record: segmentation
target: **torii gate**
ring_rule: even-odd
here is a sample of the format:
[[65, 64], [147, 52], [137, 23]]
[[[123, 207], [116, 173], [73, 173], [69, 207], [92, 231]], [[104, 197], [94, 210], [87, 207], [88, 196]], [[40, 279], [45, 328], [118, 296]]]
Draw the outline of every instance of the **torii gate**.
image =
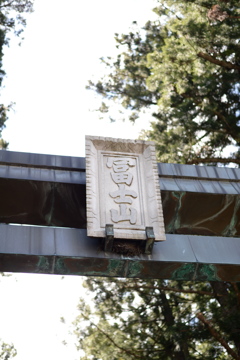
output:
[[166, 241], [155, 243], [152, 255], [139, 254], [127, 255], [103, 251], [101, 238], [87, 237], [86, 226], [86, 183], [84, 158], [14, 152], [2, 150], [0, 154], [0, 192], [1, 196], [0, 217], [0, 271], [74, 275], [151, 278], [204, 281], [205, 280], [240, 281], [240, 169], [172, 164], [158, 164], [159, 179], [162, 199], [166, 233]]

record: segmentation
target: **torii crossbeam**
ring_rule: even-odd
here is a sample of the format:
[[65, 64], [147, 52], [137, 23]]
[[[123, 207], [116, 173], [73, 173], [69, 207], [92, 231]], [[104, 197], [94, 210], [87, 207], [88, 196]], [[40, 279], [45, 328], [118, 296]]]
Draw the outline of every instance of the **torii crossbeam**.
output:
[[206, 280], [233, 281], [240, 281], [240, 169], [172, 164], [158, 164], [160, 186], [163, 205], [163, 210], [167, 241], [155, 243], [152, 255], [139, 254], [131, 255], [124, 255], [112, 252], [104, 252], [102, 248], [102, 239], [88, 237], [86, 230], [86, 193], [85, 158], [24, 153], [1, 150], [0, 155], [0, 192], [1, 196], [0, 217], [0, 271], [15, 272], [47, 273], [51, 274], [151, 278], [155, 278], [202, 281]]

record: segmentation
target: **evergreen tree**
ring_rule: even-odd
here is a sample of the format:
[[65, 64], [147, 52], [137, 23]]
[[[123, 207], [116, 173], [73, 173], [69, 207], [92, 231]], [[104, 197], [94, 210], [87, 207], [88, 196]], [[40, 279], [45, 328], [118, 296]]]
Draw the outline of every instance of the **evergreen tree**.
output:
[[12, 344], [8, 344], [0, 340], [0, 359], [3, 360], [7, 360], [11, 359], [17, 355], [17, 351], [16, 350]]
[[[100, 109], [105, 115], [113, 101], [126, 109], [130, 112], [129, 119], [135, 121], [143, 111], [150, 111], [153, 117], [152, 128], [143, 135], [148, 138], [156, 140], [159, 161], [195, 164], [240, 163], [240, 135], [239, 131], [240, 109], [239, 81], [240, 67], [240, 46], [239, 42], [240, 26], [239, 2], [235, 0], [209, 0], [159, 0], [155, 11], [159, 17], [156, 21], [147, 23], [143, 29], [136, 29], [125, 35], [115, 35], [120, 55], [115, 59], [107, 58], [102, 60], [108, 69], [108, 74], [101, 80], [89, 83], [89, 88], [95, 90], [105, 99]], [[78, 341], [78, 348], [84, 351], [83, 360], [119, 360], [144, 359], [185, 360], [190, 359], [207, 360], [240, 359], [240, 285], [236, 283], [224, 282], [199, 283], [164, 280], [118, 279], [101, 279], [87, 278], [85, 285], [93, 299], [93, 304], [81, 299], [79, 306], [79, 315], [75, 322], [75, 330]], [[236, 150], [229, 156], [224, 156], [223, 152], [229, 145], [234, 145]]]
[[[100, 109], [105, 114], [113, 101], [119, 104], [130, 111], [129, 119], [135, 121], [143, 111], [150, 110], [153, 118], [152, 129], [144, 133], [145, 138], [156, 141], [159, 160], [163, 162], [176, 162], [194, 164], [240, 163], [240, 133], [239, 129], [240, 111], [240, 96], [239, 92], [240, 68], [240, 47], [239, 42], [240, 24], [239, 1], [235, 0], [220, 0], [216, 5], [216, 0], [159, 0], [158, 5], [154, 10], [158, 16], [156, 21], [147, 23], [143, 29], [132, 31], [128, 34], [122, 35], [115, 34], [119, 54], [116, 59], [107, 58], [102, 60], [108, 69], [107, 75], [102, 79], [94, 83], [90, 81], [88, 88], [93, 89], [105, 99]], [[230, 145], [235, 145], [235, 149], [230, 156], [224, 156], [222, 151]]]
[[81, 360], [129, 360], [133, 359], [150, 360], [183, 360], [194, 359], [199, 360], [226, 359], [240, 359], [240, 285], [223, 282], [200, 283], [173, 281], [129, 279], [98, 279], [88, 278], [85, 283], [93, 296], [94, 306], [88, 305], [85, 300], [81, 299], [79, 306], [80, 313], [75, 322], [75, 331], [78, 341], [78, 348], [84, 351], [85, 355], [81, 356]]

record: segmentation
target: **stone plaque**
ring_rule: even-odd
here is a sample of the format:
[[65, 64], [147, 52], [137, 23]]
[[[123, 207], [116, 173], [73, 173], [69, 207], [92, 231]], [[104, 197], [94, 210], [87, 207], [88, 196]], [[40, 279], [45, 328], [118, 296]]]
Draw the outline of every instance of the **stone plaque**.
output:
[[86, 136], [86, 179], [87, 201], [87, 226], [88, 236], [101, 237], [105, 237], [105, 228], [106, 224], [114, 224], [114, 238], [137, 239], [146, 239], [146, 227], [153, 227], [154, 231], [155, 239], [159, 241], [165, 240], [165, 234], [160, 191], [154, 143], [152, 142], [117, 139], [100, 137]]

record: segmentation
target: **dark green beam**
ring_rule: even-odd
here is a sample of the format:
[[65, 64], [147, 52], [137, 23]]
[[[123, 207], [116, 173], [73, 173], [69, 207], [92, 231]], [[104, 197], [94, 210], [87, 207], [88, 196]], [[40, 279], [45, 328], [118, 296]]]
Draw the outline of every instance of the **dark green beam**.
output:
[[154, 244], [153, 255], [144, 255], [140, 252], [132, 253], [104, 253], [102, 247], [102, 239], [86, 237], [86, 202], [85, 159], [57, 156], [0, 151], [0, 271], [86, 275], [91, 276], [109, 276], [197, 280], [240, 281], [240, 179], [240, 169], [232, 169], [181, 165], [177, 164], [158, 164], [159, 176], [167, 241]]
[[145, 255], [125, 256], [114, 253], [105, 253], [102, 248], [102, 239], [87, 237], [86, 230], [13, 225], [6, 225], [0, 224], [0, 271], [40, 273], [51, 274], [120, 277], [155, 278], [202, 281], [240, 281], [240, 238], [231, 238], [168, 234], [165, 242], [154, 243], [153, 255]]

